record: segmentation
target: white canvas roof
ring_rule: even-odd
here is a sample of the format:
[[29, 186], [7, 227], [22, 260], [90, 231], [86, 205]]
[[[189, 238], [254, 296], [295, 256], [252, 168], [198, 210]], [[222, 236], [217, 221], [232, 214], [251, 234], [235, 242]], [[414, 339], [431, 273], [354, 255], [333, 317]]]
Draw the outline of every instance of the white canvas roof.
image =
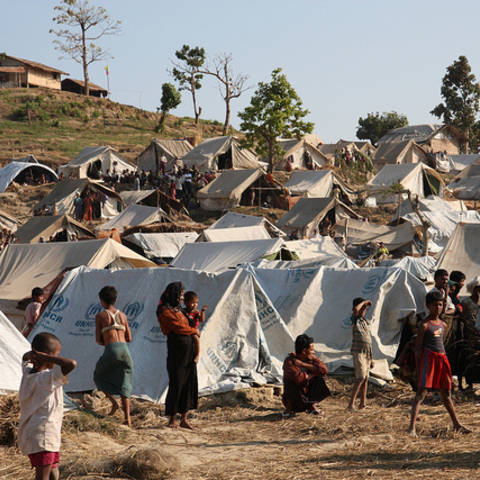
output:
[[85, 265], [97, 268], [136, 268], [155, 267], [155, 264], [112, 239], [103, 239], [78, 242], [23, 244], [11, 244], [0, 253], [0, 307], [7, 316], [12, 320], [12, 316], [23, 316], [23, 312], [15, 309], [17, 301], [29, 296], [33, 287], [44, 287], [52, 281], [65, 269]]
[[480, 162], [480, 154], [469, 154], [449, 155], [451, 162], [453, 166], [453, 170], [456, 172], [461, 172], [471, 164], [476, 161]]
[[314, 269], [321, 267], [326, 267], [338, 269], [357, 269], [361, 268], [346, 256], [334, 256], [326, 254], [328, 255], [320, 255], [310, 259], [293, 261], [286, 261], [276, 260], [272, 261], [262, 260], [253, 264], [255, 268], [287, 270], [295, 270], [294, 275], [300, 275], [303, 273], [299, 270]]
[[175, 163], [184, 157], [187, 153], [193, 149], [192, 145], [185, 139], [158, 139], [154, 138], [150, 144], [137, 158], [137, 165], [140, 170], [150, 171], [150, 170], [154, 172], [160, 169], [160, 159], [163, 152], [167, 160], [167, 170], [170, 171]]
[[226, 210], [234, 208], [240, 203], [242, 193], [253, 183], [265, 174], [261, 169], [251, 169], [249, 170], [238, 170], [240, 171], [231, 170], [223, 172], [219, 175], [211, 182], [197, 192], [197, 196], [203, 209], [208, 210]]
[[259, 164], [258, 159], [252, 151], [240, 148], [239, 142], [232, 136], [223, 136], [221, 137], [216, 137], [205, 140], [192, 150], [185, 155], [182, 159], [183, 164], [191, 168], [195, 165], [199, 171], [206, 171], [219, 169], [217, 157], [231, 151], [231, 169], [236, 170], [259, 168]]
[[433, 274], [436, 269], [437, 262], [435, 258], [431, 256], [415, 257], [406, 256], [401, 259], [394, 259], [384, 260], [380, 263], [380, 267], [399, 268], [405, 270], [419, 279], [423, 281], [429, 280], [433, 281]]
[[170, 265], [171, 267], [215, 273], [223, 272], [229, 269], [233, 269], [242, 264], [254, 262], [266, 256], [279, 252], [283, 246], [283, 241], [279, 239], [266, 239], [262, 240], [241, 241], [219, 242], [202, 242], [189, 244], [185, 244]]
[[0, 228], [6, 228], [14, 232], [16, 231], [20, 223], [17, 219], [13, 217], [2, 211], [0, 211]]
[[478, 158], [478, 159], [469, 164], [466, 168], [465, 168], [456, 176], [454, 181], [461, 179], [472, 177], [479, 177], [480, 175], [480, 158]]
[[197, 241], [202, 242], [218, 242], [241, 241], [250, 240], [271, 239], [271, 237], [263, 225], [258, 226], [236, 227], [231, 228], [213, 229], [208, 229], [204, 230]]
[[148, 225], [161, 222], [165, 220], [171, 221], [162, 209], [154, 207], [133, 204], [129, 206], [122, 212], [103, 224], [97, 227], [98, 231], [108, 231], [115, 228], [121, 233], [123, 232], [125, 228], [133, 226]]
[[291, 252], [295, 252], [298, 256], [300, 260], [312, 260], [322, 256], [346, 257], [345, 253], [335, 242], [331, 237], [318, 236], [308, 239], [289, 241], [285, 242], [285, 244]]
[[312, 161], [317, 168], [320, 168], [325, 165], [331, 163], [325, 155], [320, 150], [319, 145], [323, 142], [316, 134], [310, 134], [298, 139], [294, 138], [286, 139], [277, 139], [279, 146], [286, 152], [283, 157], [283, 160], [278, 162], [275, 166], [275, 170], [283, 170], [286, 166], [285, 162], [288, 158], [291, 163], [291, 167], [295, 170], [303, 170], [307, 169], [306, 153], [310, 154]]
[[134, 233], [123, 238], [123, 240], [134, 243], [142, 248], [147, 258], [161, 258], [163, 259], [174, 258], [179, 252], [185, 243], [192, 243], [196, 241], [198, 237], [197, 232], [179, 233], [153, 233], [149, 234], [143, 233]]
[[31, 350], [31, 345], [7, 317], [0, 310], [0, 329], [2, 333], [0, 336], [0, 350], [2, 353], [0, 356], [0, 391], [18, 391], [22, 375], [22, 358], [25, 353]]
[[56, 187], [34, 207], [34, 211], [45, 207], [52, 208], [54, 204], [58, 215], [68, 214], [73, 215], [74, 211], [74, 207], [73, 203], [77, 193], [81, 194], [84, 190], [88, 189], [93, 192], [97, 192], [98, 190], [106, 195], [107, 199], [101, 211], [103, 217], [110, 217], [118, 214], [118, 203], [124, 204], [119, 194], [110, 189], [99, 182], [91, 180], [87, 178], [79, 179], [65, 179], [58, 183]]
[[258, 216], [246, 215], [233, 212], [229, 211], [210, 226], [208, 230], [215, 229], [238, 227], [257, 226], [262, 225], [270, 231], [282, 236], [286, 235], [269, 221], [269, 220], [262, 216]]
[[370, 242], [383, 243], [389, 250], [393, 250], [409, 243], [413, 240], [416, 231], [416, 227], [410, 223], [406, 222], [397, 226], [376, 225], [356, 219], [346, 218], [339, 221], [335, 226], [336, 232], [344, 236], [346, 245], [359, 245]]
[[[303, 270], [240, 269], [216, 275], [168, 268], [111, 272], [82, 267], [68, 273], [33, 332], [49, 331], [61, 338], [63, 355], [76, 359], [81, 367], [70, 373], [67, 391], [83, 391], [94, 389], [92, 372], [104, 349], [95, 342], [95, 316], [102, 308], [98, 299], [98, 291], [105, 285], [115, 285], [119, 293], [116, 306], [126, 314], [132, 329], [132, 343], [128, 346], [135, 362], [133, 395], [157, 401], [164, 399], [168, 384], [166, 366], [167, 346], [155, 314], [161, 292], [171, 281], [182, 281], [186, 288], [196, 291], [203, 304], [208, 304], [206, 323], [202, 333], [202, 348], [198, 368], [199, 388], [202, 395], [248, 386], [253, 383], [282, 382], [282, 361], [292, 349], [295, 337], [306, 332], [315, 338], [315, 353], [326, 363], [331, 373], [345, 367], [352, 368], [350, 315], [352, 298], [362, 296], [374, 302], [366, 319], [372, 322], [373, 357], [388, 360], [376, 363], [373, 373], [387, 379], [392, 379], [387, 363], [394, 360], [400, 338], [403, 318], [415, 322], [415, 313], [422, 313], [426, 289], [422, 282], [402, 270], [384, 268], [341, 270], [322, 268]], [[347, 295], [341, 285], [349, 285]]]
[[465, 274], [467, 283], [474, 277], [479, 275], [480, 269], [480, 250], [479, 246], [480, 230], [480, 224], [469, 224], [459, 223], [456, 227], [454, 232], [438, 260], [438, 269], [446, 269], [449, 273], [453, 270], [461, 271]]
[[[420, 163], [406, 164], [385, 165], [374, 178], [367, 183], [367, 188], [371, 195], [376, 197], [378, 203], [389, 203], [397, 201], [397, 195], [385, 191], [394, 184], [401, 183], [405, 190], [409, 190], [420, 198], [424, 198], [433, 193], [442, 196], [444, 184], [442, 177], [434, 170]], [[426, 182], [431, 186], [427, 192], [424, 187]], [[403, 198], [406, 199], [406, 194], [402, 194]]]
[[8, 164], [0, 170], [0, 193], [5, 192], [10, 184], [17, 179], [18, 176], [29, 170], [33, 173], [34, 178], [40, 177], [43, 174], [48, 174], [52, 180], [58, 180], [57, 174], [48, 166], [40, 164], [17, 162], [13, 162]]
[[[459, 199], [464, 200], [476, 200], [480, 199], [480, 175], [478, 176], [466, 177], [457, 179], [447, 186], [452, 191], [454, 196]], [[480, 174], [480, 167], [479, 172]]]
[[91, 165], [98, 160], [101, 160], [102, 170], [105, 175], [108, 169], [111, 174], [114, 170], [119, 174], [125, 170], [134, 172], [138, 169], [110, 146], [98, 146], [96, 147], [86, 147], [69, 163], [58, 168], [58, 172], [63, 174], [67, 177], [73, 172], [79, 178], [86, 178], [88, 170]]

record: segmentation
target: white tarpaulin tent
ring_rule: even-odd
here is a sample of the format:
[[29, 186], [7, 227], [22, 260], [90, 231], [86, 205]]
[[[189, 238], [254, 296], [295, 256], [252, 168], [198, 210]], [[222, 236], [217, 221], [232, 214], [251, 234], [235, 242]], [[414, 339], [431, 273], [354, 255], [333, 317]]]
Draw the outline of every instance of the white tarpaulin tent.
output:
[[11, 183], [15, 181], [18, 183], [23, 183], [27, 174], [31, 175], [33, 180], [38, 180], [41, 175], [48, 175], [51, 181], [58, 180], [57, 174], [49, 167], [41, 164], [17, 162], [13, 162], [8, 164], [0, 170], [0, 193], [5, 192]]
[[205, 140], [185, 155], [182, 159], [183, 166], [188, 166], [191, 170], [195, 165], [198, 170], [203, 172], [213, 170], [226, 170], [231, 169], [235, 170], [250, 169], [254, 169], [259, 167], [258, 157], [250, 150], [241, 148], [237, 139], [232, 136], [223, 136], [221, 137], [216, 137]]
[[200, 202], [201, 208], [207, 210], [228, 210], [237, 207], [239, 204], [243, 193], [247, 188], [264, 175], [264, 172], [260, 169], [252, 169], [248, 170], [231, 170], [223, 172], [219, 175], [211, 182], [197, 192], [197, 197]]
[[143, 225], [148, 225], [165, 221], [171, 222], [171, 220], [163, 210], [159, 208], [133, 204], [126, 208], [123, 212], [117, 215], [103, 224], [99, 225], [96, 229], [96, 231], [109, 231], [113, 229], [117, 229], [121, 233], [128, 227]]
[[346, 257], [345, 252], [337, 245], [333, 239], [327, 236], [319, 236], [308, 239], [288, 241], [284, 243], [291, 252], [295, 252], [298, 256], [300, 260], [313, 260], [318, 257], [327, 255], [337, 257]]
[[345, 194], [349, 194], [353, 193], [335, 173], [330, 170], [321, 170], [317, 171], [305, 171], [293, 172], [284, 187], [288, 189], [292, 196], [299, 196], [311, 198], [322, 198], [333, 197], [333, 191], [335, 186], [338, 186]]
[[194, 232], [176, 232], [172, 233], [134, 233], [123, 238], [122, 241], [130, 242], [142, 248], [145, 256], [151, 259], [155, 258], [166, 259], [171, 259], [175, 257], [186, 243], [192, 243], [196, 241], [198, 237], [198, 234]]
[[[442, 196], [444, 184], [442, 177], [434, 170], [421, 163], [410, 163], [406, 164], [385, 165], [374, 178], [367, 183], [367, 190], [371, 196], [376, 198], [377, 203], [390, 203], [398, 201], [398, 195], [387, 190], [396, 184], [401, 184], [405, 190], [408, 190], [419, 198], [424, 198], [432, 194]], [[400, 194], [403, 200], [407, 198], [407, 194]]]
[[257, 226], [264, 226], [268, 231], [277, 236], [285, 236], [285, 233], [280, 230], [267, 219], [262, 216], [245, 215], [229, 211], [210, 226], [208, 230], [214, 229], [218, 229], [238, 227]]
[[11, 244], [0, 253], [0, 309], [20, 328], [23, 312], [16, 309], [17, 301], [30, 296], [33, 287], [45, 287], [66, 269], [86, 265], [96, 268], [109, 268], [114, 269], [156, 267], [155, 264], [112, 239], [103, 239], [78, 242], [45, 243], [29, 244]]
[[98, 182], [85, 178], [81, 179], [65, 179], [58, 183], [56, 187], [34, 207], [34, 210], [44, 209], [47, 208], [51, 209], [55, 208], [57, 215], [70, 214], [72, 217], [74, 213], [74, 200], [77, 194], [82, 194], [85, 190], [89, 190], [95, 193], [99, 191], [105, 195], [105, 202], [101, 204], [101, 213], [102, 217], [110, 217], [118, 214], [118, 204], [123, 205], [123, 201], [118, 193]]
[[342, 218], [349, 217], [358, 218], [358, 215], [341, 202], [333, 198], [300, 198], [292, 208], [292, 209], [277, 221], [277, 227], [289, 234], [297, 230], [302, 233], [303, 236], [310, 237], [318, 232], [320, 223], [327, 215], [333, 225]]
[[138, 157], [136, 162], [139, 169], [148, 172], [150, 171], [155, 172], [160, 170], [160, 160], [163, 153], [167, 160], [167, 171], [171, 171], [174, 164], [183, 158], [186, 154], [192, 150], [192, 146], [187, 139], [158, 139], [154, 138], [150, 144]]
[[455, 197], [461, 200], [480, 200], [480, 175], [477, 176], [474, 176], [461, 178], [454, 180], [448, 187], [452, 192]]
[[408, 272], [423, 281], [429, 281], [433, 282], [433, 274], [436, 269], [437, 262], [435, 258], [431, 256], [415, 257], [406, 256], [401, 259], [394, 259], [384, 260], [380, 263], [379, 267], [400, 268]]
[[88, 176], [87, 174], [92, 167], [94, 163], [100, 162], [103, 174], [107, 173], [112, 174], [115, 170], [119, 175], [125, 170], [132, 172], [136, 172], [137, 168], [110, 146], [99, 146], [95, 147], [85, 147], [70, 163], [58, 167], [59, 174], [62, 173], [68, 178], [71, 173], [75, 174], [79, 178], [84, 178]]
[[270, 239], [272, 238], [263, 225], [258, 226], [253, 226], [216, 229], [208, 229], [204, 230], [197, 240], [197, 242], [221, 242], [255, 240], [266, 239]]
[[393, 250], [410, 243], [414, 238], [416, 227], [410, 223], [406, 222], [397, 226], [378, 225], [356, 219], [346, 218], [340, 220], [335, 226], [335, 231], [344, 237], [346, 246], [355, 245], [361, 245], [365, 243], [372, 242], [378, 243], [383, 242], [388, 250]]
[[476, 161], [480, 162], [480, 156], [477, 152], [477, 154], [469, 154], [449, 155], [452, 165], [453, 171], [458, 173], [461, 172], [471, 164]]
[[0, 310], [0, 328], [1, 332], [0, 339], [0, 391], [18, 391], [20, 384], [22, 373], [22, 357], [26, 352], [31, 350], [30, 344], [8, 318]]
[[438, 269], [445, 269], [449, 272], [456, 270], [463, 272], [465, 274], [467, 282], [480, 273], [480, 250], [479, 246], [480, 232], [480, 224], [471, 224], [459, 223], [456, 228], [443, 251], [438, 260]]
[[242, 264], [254, 262], [267, 256], [279, 254], [284, 245], [284, 241], [278, 239], [271, 239], [244, 241], [216, 242], [204, 242], [185, 244], [170, 265], [171, 267], [215, 273], [223, 272], [229, 269], [233, 269]]
[[285, 170], [287, 160], [293, 170], [301, 169], [302, 170], [309, 168], [308, 162], [311, 163], [310, 168], [320, 168], [323, 166], [331, 163], [325, 155], [317, 147], [322, 144], [322, 140], [315, 134], [310, 134], [298, 139], [294, 138], [284, 139], [277, 139], [277, 142], [280, 147], [285, 153], [281, 161], [277, 162], [275, 166], [275, 170]]
[[[71, 373], [67, 391], [82, 391], [94, 389], [93, 370], [104, 349], [95, 343], [95, 315], [102, 310], [97, 293], [105, 285], [114, 285], [119, 293], [117, 307], [125, 313], [131, 326], [133, 339], [129, 347], [134, 361], [134, 395], [157, 401], [164, 399], [168, 383], [166, 368], [166, 337], [162, 335], [155, 313], [162, 290], [172, 281], [182, 281], [187, 289], [196, 290], [202, 303], [209, 305], [201, 339], [202, 345], [198, 367], [200, 393], [205, 394], [245, 387], [253, 382], [282, 381], [282, 361], [293, 348], [294, 337], [304, 333], [314, 337], [316, 354], [327, 363], [330, 372], [352, 366], [350, 317], [352, 299], [361, 296], [374, 302], [366, 318], [372, 320], [373, 350], [374, 359], [393, 361], [399, 342], [402, 324], [399, 320], [407, 318], [413, 321], [415, 313], [422, 311], [426, 287], [414, 277], [399, 269], [339, 270], [324, 268], [300, 270], [241, 269], [216, 275], [175, 269], [154, 269], [111, 272], [82, 267], [68, 273], [31, 335], [44, 331], [52, 332], [61, 339], [63, 355], [75, 359], [82, 366]], [[386, 362], [378, 361], [373, 372], [385, 379], [392, 379]], [[344, 284], [349, 286], [348, 295], [343, 288]]]
[[346, 256], [335, 256], [324, 254], [306, 260], [286, 261], [275, 260], [273, 261], [262, 260], [258, 262], [254, 262], [252, 265], [257, 268], [276, 269], [288, 269], [292, 270], [305, 269], [314, 269], [320, 267], [328, 267], [338, 269], [356, 269], [361, 268]]

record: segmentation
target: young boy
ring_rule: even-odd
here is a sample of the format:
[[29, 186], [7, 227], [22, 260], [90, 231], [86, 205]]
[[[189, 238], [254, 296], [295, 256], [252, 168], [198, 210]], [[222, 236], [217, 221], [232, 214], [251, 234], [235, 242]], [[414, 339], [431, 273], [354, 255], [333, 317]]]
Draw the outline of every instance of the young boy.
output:
[[459, 423], [450, 394], [452, 379], [451, 369], [445, 351], [443, 340], [446, 325], [440, 318], [444, 308], [444, 295], [440, 292], [431, 292], [426, 295], [426, 304], [430, 314], [418, 325], [416, 345], [415, 351], [416, 355], [419, 379], [417, 392], [412, 405], [409, 436], [416, 437], [416, 422], [421, 404], [426, 395], [428, 388], [440, 389], [440, 393], [445, 407], [451, 418], [455, 432], [460, 433], [470, 433], [470, 431]]
[[[190, 327], [198, 329], [200, 322], [205, 322], [205, 312], [208, 306], [209, 305], [204, 305], [200, 311], [197, 309], [198, 305], [198, 296], [194, 291], [189, 291], [185, 293], [184, 298], [185, 310], [187, 314], [189, 321]], [[195, 363], [198, 363], [199, 359], [200, 351], [200, 341], [198, 336], [194, 335], [193, 337], [195, 345], [196, 356], [194, 360]]]
[[441, 314], [452, 315], [455, 313], [455, 308], [449, 294], [448, 279], [449, 281], [448, 273], [445, 269], [440, 269], [434, 272], [434, 278], [435, 286], [427, 293], [436, 292], [440, 292], [444, 301], [444, 305]]
[[25, 337], [29, 335], [36, 323], [40, 315], [41, 308], [44, 301], [44, 290], [36, 286], [32, 291], [33, 302], [29, 303], [25, 311], [24, 319], [25, 323], [22, 332]]
[[371, 338], [370, 325], [364, 317], [368, 308], [372, 306], [372, 302], [361, 298], [357, 298], [353, 300], [353, 313], [351, 319], [352, 331], [353, 337], [351, 351], [353, 358], [355, 377], [355, 382], [352, 391], [348, 409], [355, 410], [355, 401], [358, 394], [360, 394], [360, 398], [359, 409], [366, 408], [367, 388], [370, 369], [374, 367], [374, 362], [372, 358], [372, 342]]
[[57, 466], [60, 458], [61, 431], [63, 412], [63, 385], [68, 384], [68, 375], [77, 365], [76, 361], [58, 356], [61, 350], [61, 344], [58, 338], [52, 334], [46, 333], [40, 333], [34, 337], [31, 351], [26, 353], [23, 358], [23, 374], [19, 391], [19, 397], [21, 413], [18, 432], [18, 439], [21, 452], [29, 457], [32, 466], [35, 470], [35, 480], [55, 480], [59, 478]]

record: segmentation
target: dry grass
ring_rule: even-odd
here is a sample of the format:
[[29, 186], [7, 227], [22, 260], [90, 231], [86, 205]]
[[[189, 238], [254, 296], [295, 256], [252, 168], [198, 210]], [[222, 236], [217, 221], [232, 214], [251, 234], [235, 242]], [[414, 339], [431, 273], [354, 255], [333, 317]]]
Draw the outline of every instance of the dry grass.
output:
[[[121, 426], [122, 416], [120, 411], [112, 418], [102, 416], [108, 405], [100, 396], [94, 406], [96, 413], [70, 412], [65, 415], [63, 436], [61, 469], [62, 477], [73, 480], [126, 478], [145, 479], [203, 479], [207, 480], [260, 479], [265, 480], [288, 479], [361, 479], [373, 477], [380, 479], [427, 478], [457, 479], [462, 477], [479, 478], [480, 446], [480, 416], [475, 395], [453, 394], [460, 421], [474, 430], [470, 435], [455, 435], [443, 406], [431, 397], [421, 407], [418, 428], [419, 439], [410, 439], [406, 434], [413, 393], [401, 382], [388, 389], [369, 387], [369, 408], [359, 412], [346, 411], [352, 379], [330, 378], [328, 383], [334, 395], [323, 402], [324, 416], [316, 417], [303, 413], [285, 421], [278, 420], [281, 404], [278, 388], [264, 387], [201, 398], [199, 409], [191, 414], [191, 422], [197, 429], [193, 432], [182, 429], [168, 429], [162, 406], [138, 400], [132, 400], [132, 430]], [[3, 399], [0, 405], [0, 438], [8, 438], [7, 446], [0, 447], [0, 478], [20, 480], [31, 478], [27, 459], [20, 455], [11, 436], [12, 428], [18, 418], [18, 404], [14, 395]]]

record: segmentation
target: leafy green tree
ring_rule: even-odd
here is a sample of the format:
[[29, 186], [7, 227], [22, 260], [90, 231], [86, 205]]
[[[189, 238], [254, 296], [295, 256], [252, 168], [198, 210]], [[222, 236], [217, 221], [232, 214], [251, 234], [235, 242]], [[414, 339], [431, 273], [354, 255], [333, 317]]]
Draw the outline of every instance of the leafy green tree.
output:
[[[459, 59], [447, 68], [447, 72], [443, 78], [442, 83], [441, 92], [444, 102], [436, 106], [430, 113], [443, 120], [444, 123], [453, 125], [469, 139], [472, 139], [472, 131], [479, 111], [480, 99], [480, 86], [476, 79], [475, 75], [471, 73], [471, 68], [465, 56], [460, 56]], [[468, 152], [468, 141], [465, 147], [465, 151]]]
[[181, 95], [179, 91], [175, 87], [175, 86], [169, 83], [163, 83], [162, 88], [161, 107], [158, 109], [161, 113], [161, 117], [158, 125], [155, 130], [157, 132], [162, 132], [164, 128], [164, 123], [167, 113], [171, 110], [175, 109], [180, 105], [181, 101]]
[[361, 140], [369, 140], [372, 145], [375, 145], [378, 141], [381, 138], [392, 129], [403, 127], [408, 125], [408, 120], [406, 116], [393, 111], [389, 112], [383, 112], [380, 116], [380, 112], [373, 113], [369, 113], [366, 118], [359, 118], [359, 126], [356, 133], [357, 138]]
[[205, 48], [197, 47], [192, 48], [188, 45], [183, 45], [182, 49], [175, 52], [178, 61], [172, 61], [174, 68], [169, 72], [178, 83], [180, 84], [179, 91], [185, 90], [191, 92], [193, 103], [195, 119], [195, 124], [198, 125], [200, 116], [202, 111], [201, 107], [197, 108], [196, 91], [202, 88], [201, 81], [204, 75], [198, 71], [204, 65], [206, 58]]
[[310, 112], [302, 108], [303, 104], [300, 98], [287, 79], [286, 75], [282, 74], [282, 69], [278, 68], [272, 72], [272, 81], [268, 83], [259, 83], [258, 88], [252, 97], [250, 104], [243, 112], [239, 112], [238, 116], [242, 121], [240, 128], [245, 134], [246, 138], [242, 143], [246, 148], [251, 148], [259, 155], [268, 159], [270, 172], [273, 171], [275, 159], [286, 154], [277, 142], [277, 138], [300, 138], [306, 134], [312, 133], [315, 123], [303, 121]]
[[87, 0], [62, 0], [54, 9], [60, 13], [53, 20], [59, 25], [80, 29], [72, 32], [69, 28], [57, 30], [50, 29], [50, 33], [54, 33], [59, 39], [54, 40], [55, 47], [78, 63], [82, 65], [85, 84], [85, 95], [89, 96], [89, 81], [88, 68], [91, 63], [113, 58], [108, 50], [104, 51], [101, 47], [93, 43], [102, 37], [108, 35], [117, 35], [121, 34], [120, 21], [112, 21], [103, 7], [91, 6]]

